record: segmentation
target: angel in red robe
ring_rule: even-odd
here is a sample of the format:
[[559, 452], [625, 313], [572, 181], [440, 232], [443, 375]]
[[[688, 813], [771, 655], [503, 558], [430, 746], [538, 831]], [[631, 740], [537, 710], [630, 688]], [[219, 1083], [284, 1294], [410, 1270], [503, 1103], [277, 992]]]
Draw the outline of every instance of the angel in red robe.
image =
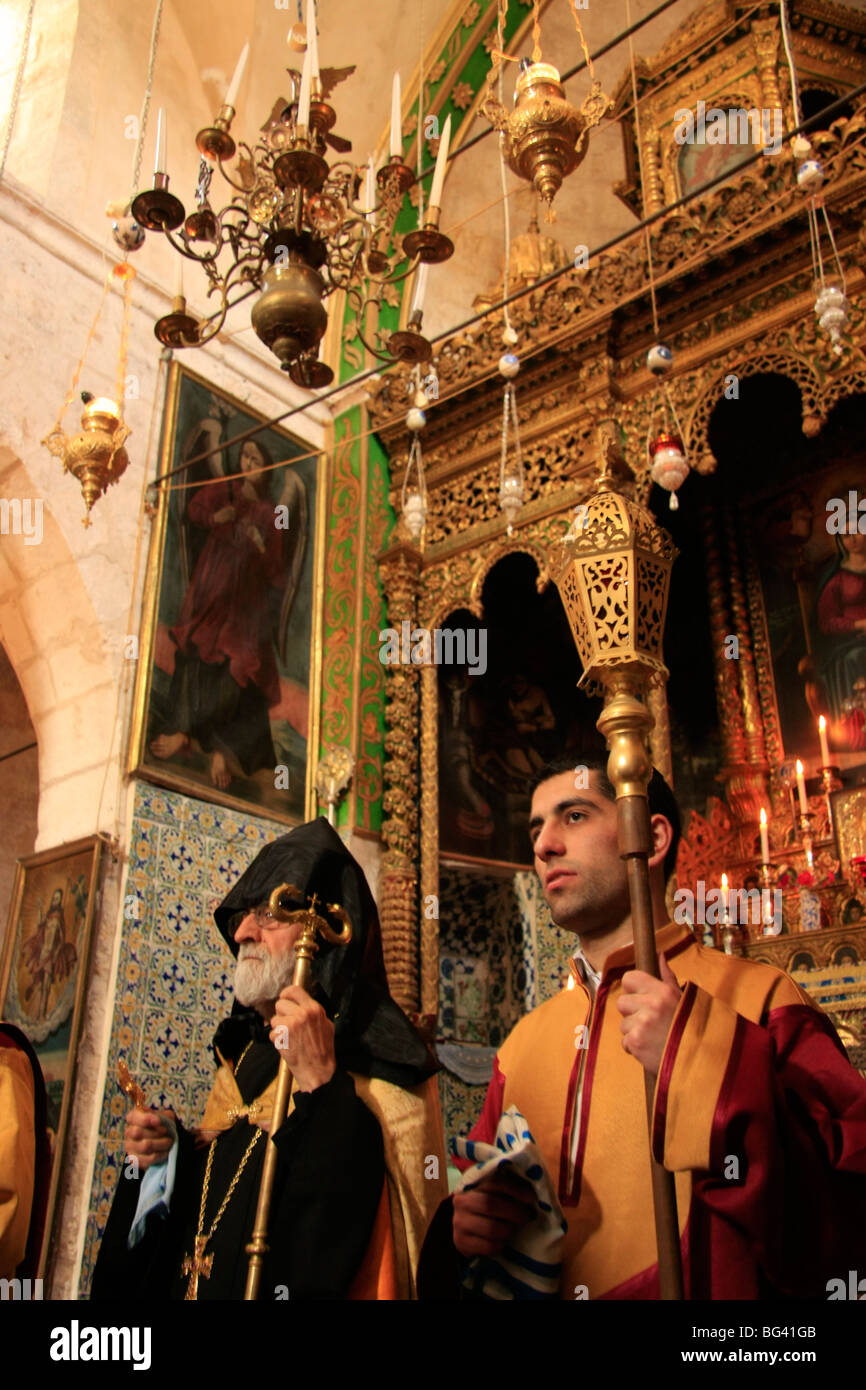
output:
[[307, 509], [305, 484], [294, 470], [286, 470], [281, 504], [275, 506], [269, 491], [269, 474], [258, 471], [272, 463], [263, 447], [251, 439], [241, 447], [241, 474], [198, 489], [189, 505], [188, 520], [208, 533], [170, 636], [177, 649], [168, 706], [173, 727], [155, 736], [149, 746], [157, 758], [169, 758], [188, 746], [193, 737], [210, 756], [211, 781], [221, 789], [228, 787], [234, 769], [249, 774], [276, 762], [267, 711], [281, 702], [280, 680], [274, 645], [274, 626], [283, 634], [300, 580], [306, 543]]

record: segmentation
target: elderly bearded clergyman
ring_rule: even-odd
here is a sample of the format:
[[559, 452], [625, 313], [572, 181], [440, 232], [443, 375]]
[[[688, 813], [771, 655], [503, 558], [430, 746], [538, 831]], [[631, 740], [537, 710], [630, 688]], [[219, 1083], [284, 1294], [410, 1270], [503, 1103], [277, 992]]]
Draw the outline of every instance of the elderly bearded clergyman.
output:
[[[218, 1028], [213, 1044], [219, 1068], [199, 1130], [187, 1131], [171, 1113], [134, 1109], [127, 1118], [126, 1153], [138, 1159], [140, 1179], [120, 1177], [96, 1265], [92, 1298], [242, 1299], [251, 1238], [281, 1046], [294, 1075], [291, 1110], [273, 1140], [279, 1153], [259, 1299], [395, 1298], [412, 1296], [412, 1268], [426, 1215], [442, 1195], [437, 1182], [424, 1181], [425, 1155], [437, 1152], [437, 1111], [429, 1083], [436, 1065], [420, 1036], [387, 993], [376, 906], [360, 867], [323, 819], [283, 835], [260, 853], [214, 914], [218, 926], [237, 958], [233, 1015]], [[291, 985], [298, 923], [276, 922], [268, 909], [270, 893], [284, 882], [296, 886], [304, 899], [341, 904], [353, 927], [349, 946], [321, 944], [310, 993]], [[393, 1114], [399, 1114], [399, 1157], [392, 1132]]]

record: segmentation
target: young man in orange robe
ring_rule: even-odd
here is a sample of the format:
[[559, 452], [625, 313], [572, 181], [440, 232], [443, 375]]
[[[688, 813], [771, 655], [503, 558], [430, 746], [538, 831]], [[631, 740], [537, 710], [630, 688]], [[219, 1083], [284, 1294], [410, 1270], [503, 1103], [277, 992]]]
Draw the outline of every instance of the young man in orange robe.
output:
[[[675, 1174], [686, 1296], [692, 1299], [824, 1298], [853, 1270], [866, 1276], [866, 1082], [849, 1062], [830, 1021], [799, 987], [778, 969], [704, 948], [688, 926], [669, 922], [664, 901], [665, 879], [674, 867], [680, 817], [671, 791], [656, 770], [649, 791], [654, 846], [650, 874], [661, 980], [635, 969], [626, 867], [618, 852], [616, 807], [603, 756], [586, 759], [590, 778], [576, 778], [573, 760], [565, 759], [542, 772], [533, 796], [529, 826], [536, 867], [555, 924], [580, 936], [571, 970], [575, 983], [524, 1017], [499, 1050], [482, 1114], [469, 1138], [493, 1143], [501, 1113], [514, 1104], [525, 1117], [549, 1168], [566, 1220], [560, 1293], [561, 1298], [650, 1299], [659, 1297], [643, 1069], [656, 1077], [652, 1138], [654, 1156]], [[462, 1257], [498, 1254], [536, 1210], [528, 1183], [494, 1177], [453, 1198], [453, 1244]], [[441, 1236], [445, 1206], [434, 1222]]]

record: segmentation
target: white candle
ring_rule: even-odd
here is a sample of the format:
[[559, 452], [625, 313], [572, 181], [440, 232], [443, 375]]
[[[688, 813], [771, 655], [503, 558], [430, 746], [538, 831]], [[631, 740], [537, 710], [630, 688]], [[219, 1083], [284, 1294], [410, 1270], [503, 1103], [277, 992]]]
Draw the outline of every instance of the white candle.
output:
[[803, 763], [797, 758], [796, 765], [796, 776], [800, 808], [800, 812], [804, 815], [808, 813], [808, 804], [805, 785]]
[[317, 83], [319, 76], [319, 70], [318, 47], [315, 0], [308, 0], [306, 25], [308, 50], [311, 55], [311, 83]]
[[311, 92], [311, 49], [308, 41], [303, 63], [297, 122], [297, 126], [307, 128], [309, 124]]
[[374, 221], [376, 199], [375, 188], [375, 184], [374, 165], [372, 155], [368, 159], [365, 189], [365, 213], [367, 222], [371, 225]]
[[729, 912], [729, 899], [728, 878], [726, 873], [722, 873], [721, 880], [721, 887], [724, 909], [725, 921], [728, 922]]
[[401, 89], [399, 72], [395, 72], [393, 77], [392, 92], [390, 143], [390, 157], [398, 156], [402, 161], [402, 132], [401, 109]]
[[426, 289], [429, 270], [429, 265], [425, 262], [420, 265], [416, 276], [414, 296], [411, 311], [410, 318], [418, 312], [422, 312]]
[[760, 810], [760, 832], [761, 854], [762, 863], [766, 865], [769, 861], [768, 831], [766, 810], [762, 807]]
[[441, 208], [441, 199], [450, 142], [451, 120], [450, 114], [446, 120], [440, 140], [430, 197], [430, 206]]
[[822, 767], [830, 767], [830, 756], [826, 731], [826, 721], [825, 716], [821, 715], [818, 722], [819, 737], [821, 749]]
[[249, 52], [249, 42], [247, 42], [240, 55], [232, 78], [224, 98], [224, 104], [234, 107], [242, 78], [245, 70]]
[[165, 173], [166, 169], [167, 123], [163, 107], [159, 108], [157, 130], [154, 174]]

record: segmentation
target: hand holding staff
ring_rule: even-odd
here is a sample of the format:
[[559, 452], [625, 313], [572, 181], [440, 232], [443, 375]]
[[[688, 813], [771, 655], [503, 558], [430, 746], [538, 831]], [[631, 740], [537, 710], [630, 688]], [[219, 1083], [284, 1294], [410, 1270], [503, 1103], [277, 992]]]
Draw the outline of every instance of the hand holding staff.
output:
[[[325, 919], [316, 913], [317, 895], [311, 895], [309, 908], [292, 912], [288, 902], [302, 900], [299, 890], [285, 882], [273, 891], [269, 900], [270, 911], [277, 920], [288, 923], [301, 922], [302, 929], [294, 947], [296, 959], [292, 986], [281, 994], [275, 1017], [282, 1018], [284, 1012], [279, 1006], [282, 1001], [288, 1010], [301, 1007], [301, 994], [312, 1008], [303, 1005], [304, 1016], [301, 1026], [305, 1029], [317, 1028], [320, 1039], [325, 1035], [315, 1010], [319, 1010], [324, 1018], [324, 1012], [307, 994], [313, 960], [318, 951], [317, 935], [336, 945], [348, 945], [352, 936], [351, 923], [345, 910], [337, 904], [327, 904], [327, 910], [342, 923], [341, 932], [336, 932]], [[277, 1151], [273, 1141], [286, 1116], [292, 1085], [292, 1072], [286, 1057], [281, 1055], [270, 1130], [266, 1148], [252, 1238], [246, 1248], [250, 1259], [244, 1300], [257, 1299], [267, 1245], [267, 1227], [276, 1169]], [[309, 1082], [312, 1073], [305, 1069], [304, 1081]], [[301, 1084], [302, 1089], [314, 1089], [309, 1084]], [[279, 1028], [290, 1026], [280, 1022]]]

